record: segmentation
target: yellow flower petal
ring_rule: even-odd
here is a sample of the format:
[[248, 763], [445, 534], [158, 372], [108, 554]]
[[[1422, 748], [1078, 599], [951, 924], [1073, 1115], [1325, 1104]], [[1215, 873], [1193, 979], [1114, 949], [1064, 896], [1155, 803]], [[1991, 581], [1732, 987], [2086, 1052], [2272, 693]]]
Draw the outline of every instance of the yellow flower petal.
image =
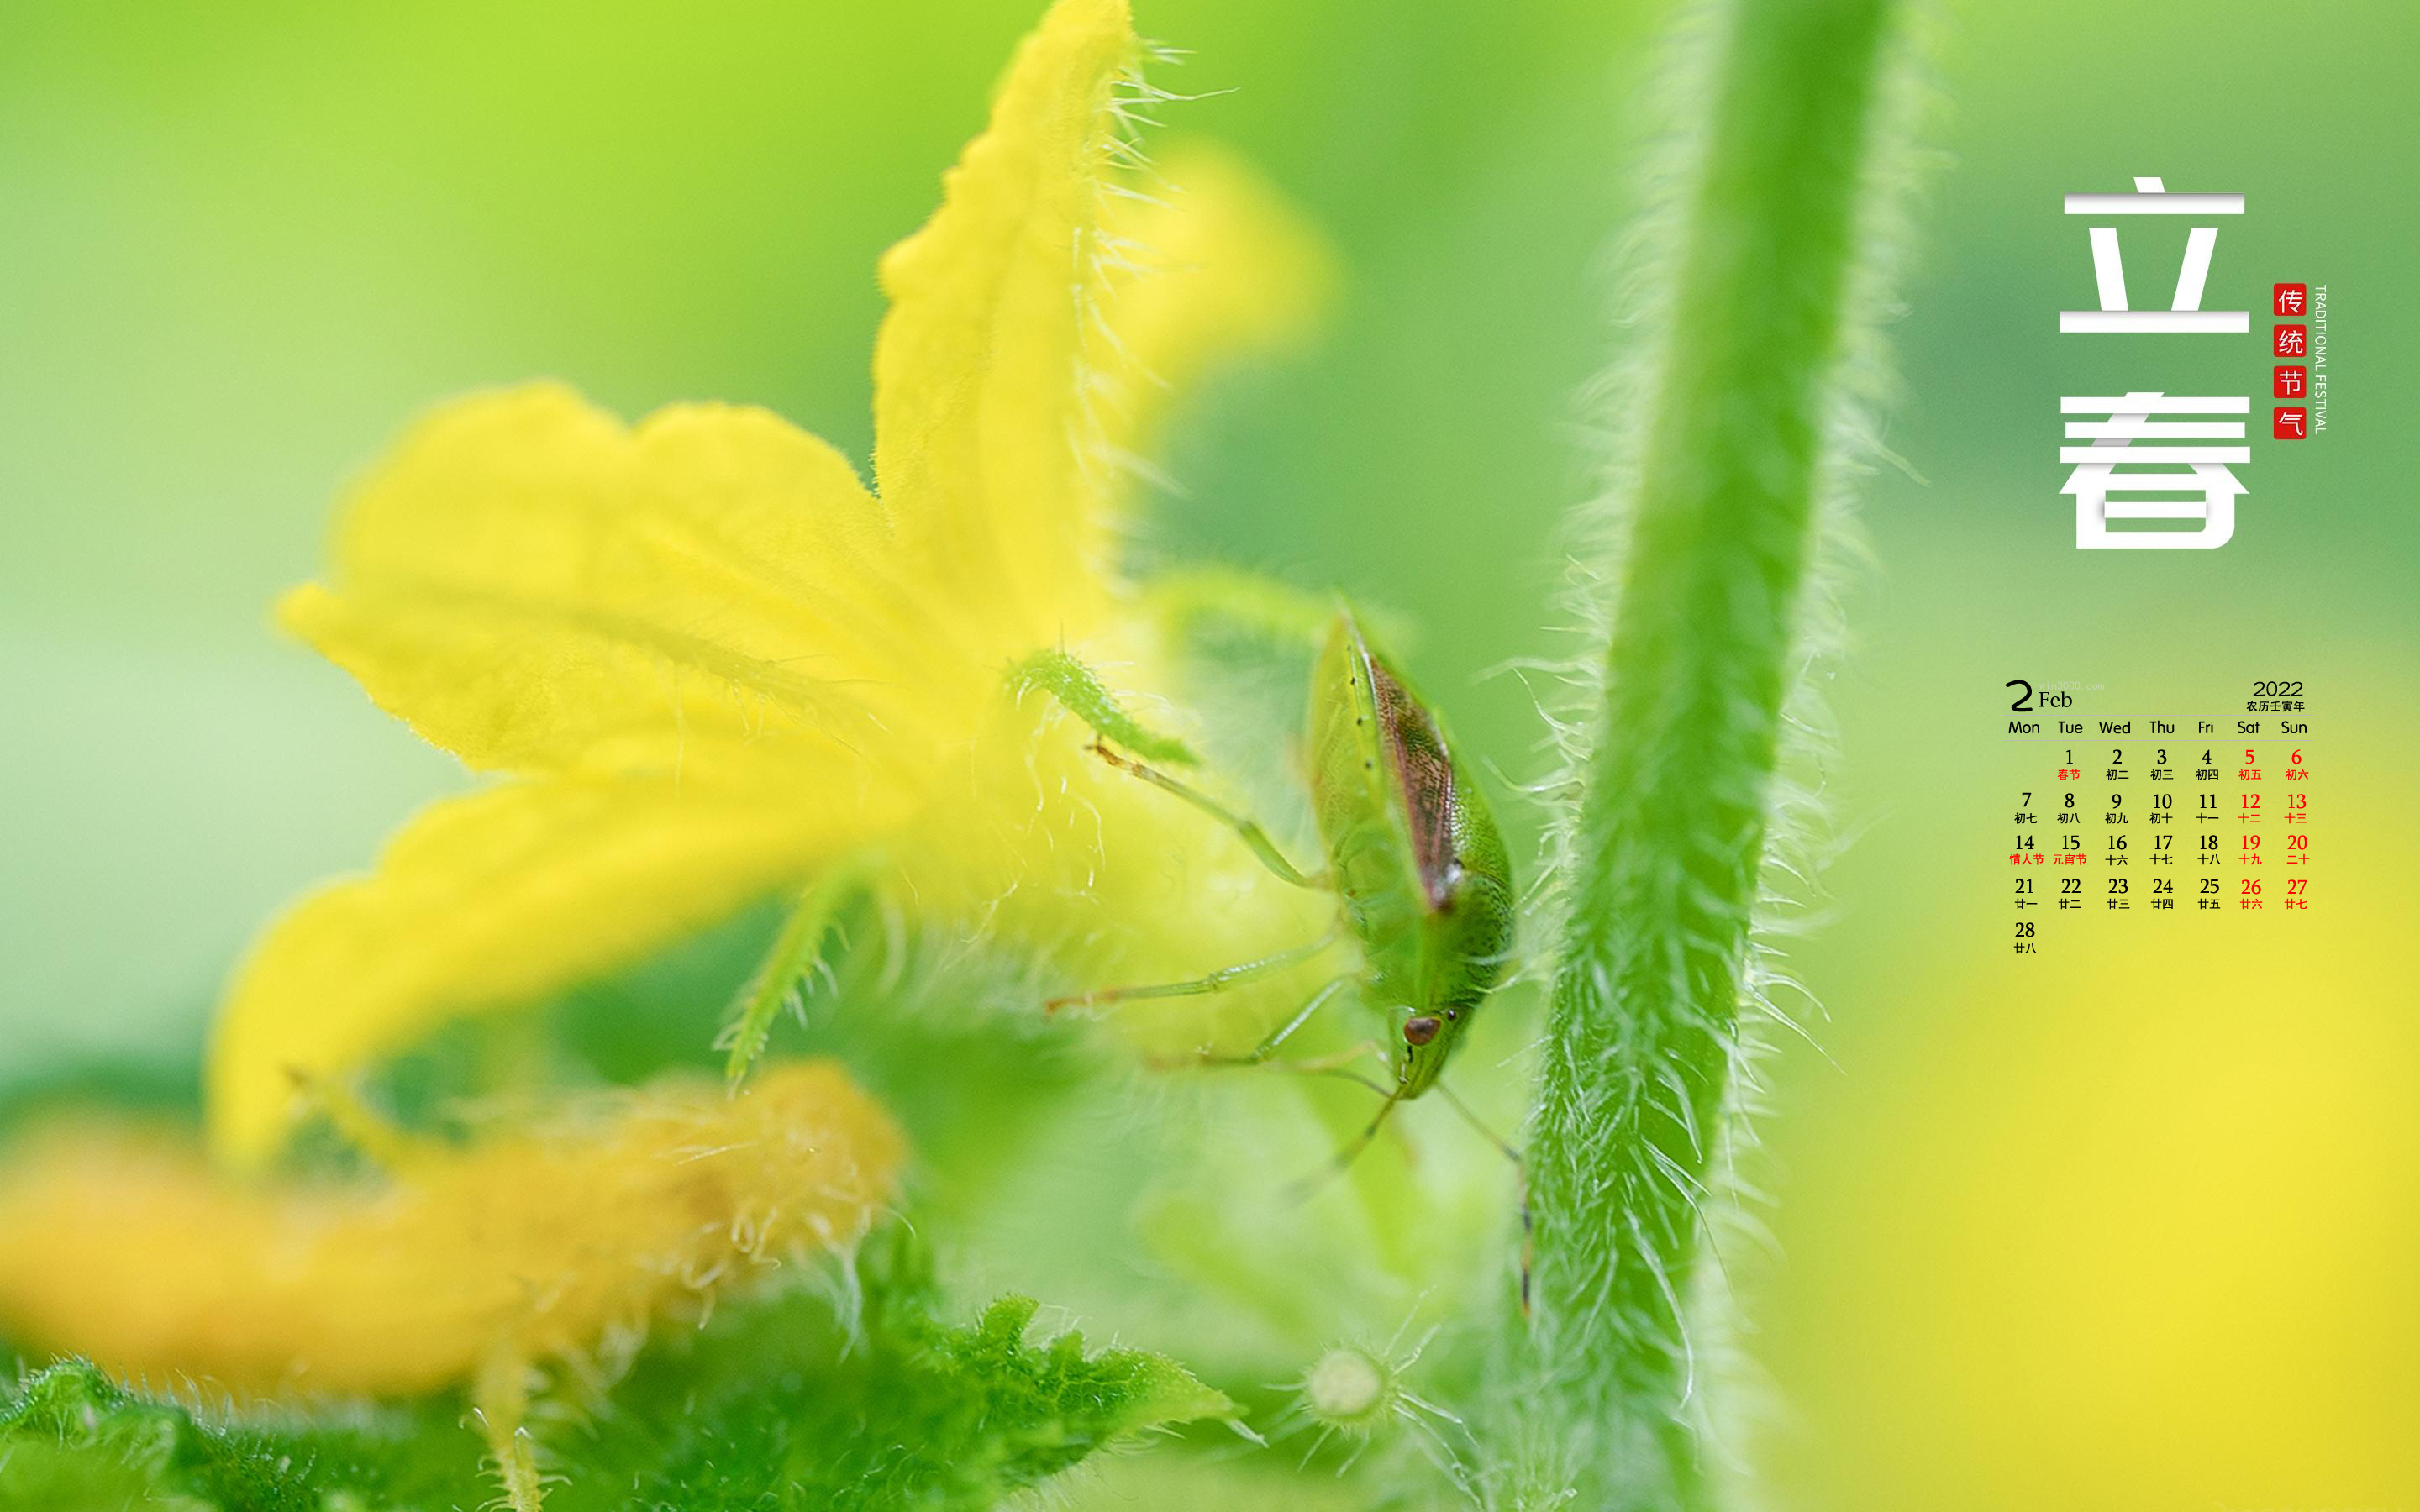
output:
[[596, 764], [602, 747], [625, 768], [681, 772], [690, 782], [717, 781], [719, 760], [735, 748], [785, 741], [807, 750], [859, 750], [890, 735], [908, 757], [930, 745], [938, 678], [967, 660], [947, 615], [938, 620], [898, 587], [883, 515], [843, 459], [826, 444], [763, 411], [721, 406], [675, 406], [629, 429], [557, 385], [539, 385], [455, 401], [419, 424], [350, 498], [338, 528], [329, 585], [300, 588], [280, 606], [283, 622], [358, 677], [377, 702], [473, 767], [535, 771]]
[[703, 1080], [601, 1099], [536, 1128], [422, 1156], [387, 1181], [266, 1187], [215, 1174], [187, 1140], [116, 1125], [66, 1124], [0, 1161], [0, 1327], [20, 1343], [86, 1355], [121, 1377], [213, 1381], [239, 1392], [415, 1393], [463, 1382], [498, 1354], [533, 1364], [597, 1351], [618, 1333], [702, 1303], [712, 1288], [799, 1252], [830, 1252], [851, 1244], [892, 1200], [905, 1146], [886, 1113], [829, 1062], [779, 1064], [737, 1101]]
[[1010, 651], [1027, 651], [1090, 624], [1107, 589], [1109, 518], [1083, 378], [1099, 363], [1096, 320], [1109, 266], [1099, 229], [1119, 129], [1111, 94], [1138, 51], [1125, 0], [1060, 0], [1017, 54], [998, 92], [988, 126], [945, 177], [943, 206], [926, 225], [884, 256], [879, 278], [892, 301], [875, 356], [876, 483], [902, 527], [953, 594], [982, 606]]
[[[256, 1161], [274, 1151], [291, 1116], [295, 1072], [334, 1078], [417, 1040], [445, 1019], [511, 1005], [625, 962], [723, 916], [898, 821], [905, 810], [897, 796], [847, 785], [780, 791], [759, 782], [730, 797], [660, 778], [601, 776], [522, 780], [433, 804], [396, 835], [371, 876], [337, 883], [300, 902], [271, 926], [238, 973], [216, 1024], [207, 1073], [212, 1146], [230, 1160]], [[810, 774], [784, 770], [783, 780], [800, 782]]]
[[[280, 616], [423, 734], [472, 764], [534, 779], [433, 808], [401, 836], [372, 875], [310, 898], [271, 929], [233, 985], [212, 1050], [211, 1130], [220, 1149], [255, 1159], [274, 1148], [288, 1104], [287, 1068], [335, 1075], [416, 1040], [448, 1018], [527, 1000], [640, 954], [846, 852], [880, 848], [906, 863], [905, 892], [942, 926], [985, 927], [1067, 962], [1096, 943], [1102, 970], [1207, 969], [1306, 915], [1300, 899], [1242, 904], [1272, 885], [1236, 881], [1235, 846], [1127, 789], [1071, 743], [1049, 749], [1004, 685], [1013, 665], [1047, 644], [1110, 653], [1146, 640], [1118, 613], [1111, 535], [1116, 459], [1142, 442], [1168, 391], [1224, 351], [1282, 339], [1316, 306], [1327, 275], [1313, 243], [1247, 174], [1214, 155], [1179, 154], [1169, 201], [1134, 198], [1122, 182], [1119, 100], [1137, 52], [1124, 0], [1060, 0], [1013, 61], [985, 131], [947, 177], [943, 208], [881, 268], [892, 303], [876, 355], [877, 504], [832, 448], [760, 410], [676, 406], [629, 428], [552, 384], [473, 396], [421, 424], [347, 502], [326, 581], [289, 594]], [[1220, 857], [1197, 878], [1158, 859], [1171, 843]], [[1128, 659], [1141, 694], [1162, 686], [1146, 644]], [[1157, 821], [1113, 833], [1102, 816], [1130, 811]]]
[[1245, 354], [1281, 347], [1306, 335], [1334, 294], [1336, 272], [1327, 246], [1264, 179], [1228, 151], [1197, 139], [1156, 154], [1155, 198], [1113, 201], [1109, 226], [1137, 275], [1120, 287], [1113, 311], [1114, 347], [1097, 377], [1102, 443], [1119, 459], [1149, 452], [1167, 406], [1207, 370]]

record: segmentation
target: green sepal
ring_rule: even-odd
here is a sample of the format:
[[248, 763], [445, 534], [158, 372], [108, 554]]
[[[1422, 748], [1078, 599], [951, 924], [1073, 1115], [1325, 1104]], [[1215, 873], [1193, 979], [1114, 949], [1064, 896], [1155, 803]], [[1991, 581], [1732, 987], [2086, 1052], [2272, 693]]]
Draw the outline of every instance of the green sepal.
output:
[[1200, 764], [1199, 755], [1183, 740], [1152, 731], [1128, 713], [1091, 669], [1063, 650], [1053, 648], [1036, 652], [1016, 665], [1009, 678], [1012, 688], [1019, 695], [1035, 688], [1047, 692], [1093, 729], [1097, 736], [1146, 760], [1190, 766]]

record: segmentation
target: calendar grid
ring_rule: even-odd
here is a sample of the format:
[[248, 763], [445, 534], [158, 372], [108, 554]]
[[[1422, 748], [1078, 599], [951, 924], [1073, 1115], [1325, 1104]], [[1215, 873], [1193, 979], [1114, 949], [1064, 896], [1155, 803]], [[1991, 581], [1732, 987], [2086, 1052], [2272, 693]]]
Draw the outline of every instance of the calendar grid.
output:
[[2061, 690], [2040, 696], [2054, 717], [2027, 718], [2023, 698], [1999, 740], [2011, 750], [2054, 747], [2060, 755], [2047, 769], [2030, 753], [2010, 763], [2006, 779], [2013, 837], [2008, 854], [2012, 953], [2040, 956], [2058, 932], [2052, 920], [2142, 914], [2297, 916], [2313, 907], [2315, 760], [2306, 704], [2301, 698], [2255, 702], [2242, 713], [2174, 717], [2127, 713], [2110, 717], [2075, 709], [2076, 694]]

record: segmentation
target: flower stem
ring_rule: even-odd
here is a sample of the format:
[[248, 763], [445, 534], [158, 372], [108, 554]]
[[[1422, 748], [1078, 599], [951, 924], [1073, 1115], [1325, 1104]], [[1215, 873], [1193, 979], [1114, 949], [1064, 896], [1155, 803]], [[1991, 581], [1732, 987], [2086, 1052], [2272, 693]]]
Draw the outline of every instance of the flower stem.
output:
[[1737, 1080], [1743, 982], [1781, 743], [1782, 708], [1801, 655], [1800, 605], [1814, 547], [1861, 226], [1860, 206], [1893, 8], [1890, 0], [1737, 0], [1724, 8], [1713, 68], [1712, 118], [1683, 202], [1660, 313], [1669, 332], [1635, 411], [1614, 421], [1646, 427], [1625, 508], [1628, 533], [1597, 706], [1587, 715], [1565, 854], [1567, 915], [1529, 1147], [1536, 1251], [1536, 1309], [1516, 1348], [1528, 1388], [1507, 1450], [1516, 1505], [1659, 1510], [1714, 1505], [1708, 1450], [1697, 1428], [1704, 1374], [1691, 1311]]

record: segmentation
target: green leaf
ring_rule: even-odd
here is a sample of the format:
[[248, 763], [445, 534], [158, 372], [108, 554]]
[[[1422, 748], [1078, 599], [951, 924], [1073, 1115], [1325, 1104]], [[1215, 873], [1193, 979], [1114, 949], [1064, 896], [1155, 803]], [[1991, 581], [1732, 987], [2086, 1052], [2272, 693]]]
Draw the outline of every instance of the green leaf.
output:
[[[412, 1413], [397, 1412], [390, 1422], [330, 1427], [208, 1423], [189, 1408], [135, 1395], [84, 1361], [67, 1361], [26, 1378], [0, 1410], [0, 1508], [43, 1509], [157, 1504], [202, 1512], [349, 1512], [350, 1507], [448, 1506], [454, 1485], [477, 1489], [474, 1473], [414, 1477], [410, 1472]], [[454, 1412], [420, 1414], [423, 1435], [442, 1429], [453, 1449], [475, 1461], [475, 1442], [461, 1434]]]
[[[1233, 1404], [1169, 1361], [1139, 1350], [1114, 1350], [1088, 1355], [1072, 1331], [1039, 1345], [1025, 1341], [1037, 1304], [1015, 1296], [996, 1302], [970, 1327], [937, 1322], [922, 1257], [900, 1238], [874, 1267], [885, 1279], [870, 1288], [861, 1335], [850, 1346], [813, 1298], [794, 1297], [738, 1334], [707, 1335], [688, 1368], [640, 1381], [641, 1393], [617, 1393], [616, 1442], [629, 1423], [674, 1426], [658, 1453], [607, 1454], [595, 1473], [562, 1467], [577, 1479], [636, 1489], [626, 1502], [564, 1496], [566, 1507], [626, 1505], [661, 1512], [745, 1507], [852, 1512], [990, 1507], [1004, 1492], [1035, 1484], [1110, 1443], [1149, 1428], [1233, 1413]], [[821, 1368], [804, 1375], [783, 1362], [796, 1350], [764, 1344], [766, 1336], [813, 1329], [822, 1321]]]
[[[862, 1312], [853, 1322], [830, 1297], [799, 1289], [722, 1312], [706, 1330], [667, 1330], [587, 1422], [546, 1422], [539, 1430], [550, 1512], [835, 1509], [839, 1512], [975, 1512], [1143, 1430], [1234, 1413], [1232, 1402], [1163, 1357], [1127, 1349], [1088, 1353], [1078, 1333], [1029, 1343], [1036, 1304], [1016, 1296], [992, 1303], [970, 1326], [939, 1322], [925, 1261], [906, 1238], [892, 1237], [856, 1273]], [[139, 1396], [85, 1362], [65, 1362], [27, 1377], [0, 1405], [0, 1508], [123, 1506], [143, 1500], [205, 1512], [431, 1512], [486, 1504], [495, 1494], [461, 1399], [449, 1396], [390, 1407], [240, 1415]]]

